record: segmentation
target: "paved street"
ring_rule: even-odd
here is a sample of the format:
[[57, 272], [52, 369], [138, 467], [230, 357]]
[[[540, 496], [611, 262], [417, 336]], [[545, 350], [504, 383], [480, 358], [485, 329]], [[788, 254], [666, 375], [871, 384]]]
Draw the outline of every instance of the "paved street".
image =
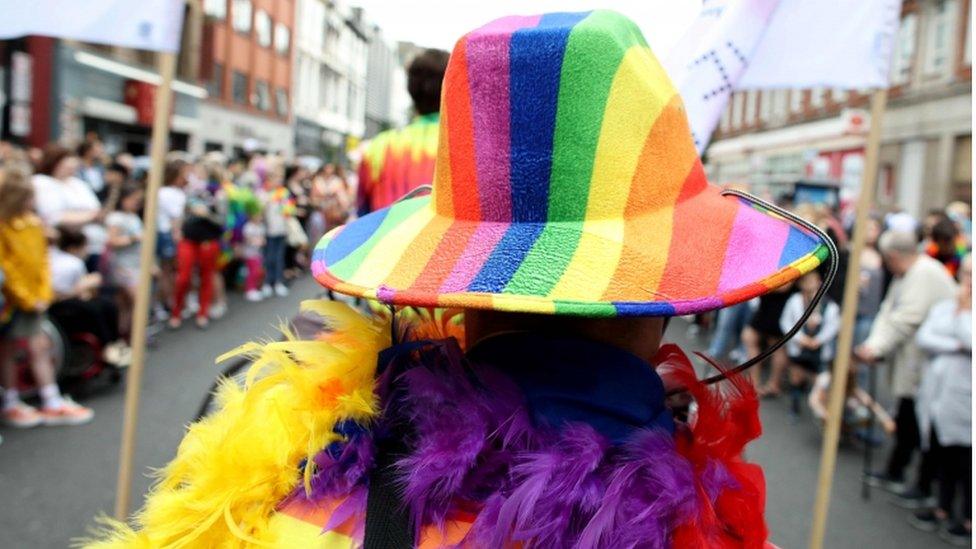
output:
[[[85, 427], [23, 431], [3, 430], [4, 441], [0, 453], [0, 548], [65, 547], [73, 537], [83, 535], [95, 515], [112, 511], [123, 398], [121, 386], [101, 392], [85, 401], [96, 410], [95, 422]], [[187, 421], [191, 418], [218, 370], [212, 363], [217, 355], [243, 341], [257, 337], [271, 337], [276, 319], [289, 317], [302, 299], [315, 295], [317, 286], [309, 278], [296, 283], [291, 296], [255, 305], [234, 301], [227, 319], [214, 323], [206, 333], [188, 327], [179, 332], [163, 334], [157, 347], [151, 352], [145, 376], [136, 459], [133, 500], [139, 503], [150, 482], [144, 473], [171, 458]], [[771, 540], [785, 549], [804, 547], [807, 543], [819, 454], [819, 432], [809, 421], [793, 425], [786, 419], [786, 400], [763, 403], [764, 438], [750, 448], [748, 458], [764, 465], [768, 487], [767, 515], [772, 535]], [[917, 532], [903, 521], [907, 513], [891, 505], [881, 493], [868, 502], [861, 501], [859, 481], [861, 452], [841, 451], [826, 548], [915, 548], [943, 546], [935, 537]], [[676, 322], [671, 333], [684, 341], [684, 326]]]

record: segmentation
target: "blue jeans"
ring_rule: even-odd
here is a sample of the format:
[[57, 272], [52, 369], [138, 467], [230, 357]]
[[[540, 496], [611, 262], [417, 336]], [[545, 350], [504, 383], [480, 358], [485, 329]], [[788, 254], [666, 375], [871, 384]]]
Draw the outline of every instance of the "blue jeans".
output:
[[748, 301], [719, 310], [717, 315], [716, 328], [709, 346], [708, 355], [717, 360], [723, 360], [730, 351], [741, 345], [740, 337], [743, 330], [749, 322], [754, 311]]
[[265, 284], [273, 286], [284, 282], [283, 274], [284, 268], [286, 245], [286, 236], [269, 236], [266, 240], [266, 245], [264, 251]]

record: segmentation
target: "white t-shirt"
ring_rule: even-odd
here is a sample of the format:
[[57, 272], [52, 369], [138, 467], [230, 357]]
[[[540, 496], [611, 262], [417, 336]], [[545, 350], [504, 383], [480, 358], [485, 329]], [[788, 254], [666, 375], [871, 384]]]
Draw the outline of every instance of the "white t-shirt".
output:
[[171, 233], [175, 221], [183, 217], [186, 201], [186, 194], [182, 189], [171, 186], [162, 186], [158, 192], [158, 201], [157, 228], [159, 233]]
[[55, 292], [59, 294], [68, 294], [87, 273], [84, 262], [79, 258], [63, 251], [55, 247], [49, 247], [49, 267], [51, 275], [52, 285]]
[[[43, 174], [36, 174], [31, 177], [35, 192], [35, 201], [37, 212], [47, 226], [53, 227], [60, 223], [64, 214], [69, 212], [84, 211], [96, 211], [102, 208], [98, 199], [86, 183], [75, 177], [71, 177], [64, 181], [58, 180]], [[97, 255], [104, 252], [107, 239], [107, 232], [103, 226], [97, 223], [86, 224], [82, 229], [88, 240], [88, 253]]]

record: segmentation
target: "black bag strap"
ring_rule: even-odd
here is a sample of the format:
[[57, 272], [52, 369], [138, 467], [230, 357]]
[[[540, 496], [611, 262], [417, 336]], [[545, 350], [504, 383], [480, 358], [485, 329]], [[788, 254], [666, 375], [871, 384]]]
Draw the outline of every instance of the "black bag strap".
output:
[[365, 523], [364, 549], [414, 549], [414, 535], [406, 507], [403, 503], [396, 477], [395, 462], [398, 456], [403, 455], [407, 449], [401, 432], [394, 432], [377, 444], [377, 452], [375, 465], [369, 476]]
[[[413, 549], [415, 544], [413, 528], [397, 482], [395, 464], [397, 459], [408, 452], [407, 443], [410, 433], [410, 426], [394, 421], [383, 428], [377, 427], [376, 455], [374, 466], [368, 477], [368, 488], [363, 549]], [[400, 345], [396, 309], [390, 305], [391, 321], [391, 347], [378, 356], [377, 373], [382, 374], [388, 368], [396, 368], [396, 358], [406, 350], [420, 349], [426, 342], [416, 342]], [[394, 391], [394, 373], [386, 372], [387, 384], [380, 384], [377, 389], [381, 394]]]

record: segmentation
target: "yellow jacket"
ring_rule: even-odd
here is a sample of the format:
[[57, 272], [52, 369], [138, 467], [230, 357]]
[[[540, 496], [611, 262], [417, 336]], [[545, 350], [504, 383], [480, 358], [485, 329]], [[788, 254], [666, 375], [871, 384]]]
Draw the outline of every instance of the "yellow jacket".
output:
[[15, 308], [21, 310], [33, 310], [38, 302], [50, 303], [53, 298], [53, 293], [47, 255], [47, 243], [42, 222], [36, 215], [28, 214], [0, 224], [0, 269], [4, 271], [5, 279], [2, 289], [5, 298]]

